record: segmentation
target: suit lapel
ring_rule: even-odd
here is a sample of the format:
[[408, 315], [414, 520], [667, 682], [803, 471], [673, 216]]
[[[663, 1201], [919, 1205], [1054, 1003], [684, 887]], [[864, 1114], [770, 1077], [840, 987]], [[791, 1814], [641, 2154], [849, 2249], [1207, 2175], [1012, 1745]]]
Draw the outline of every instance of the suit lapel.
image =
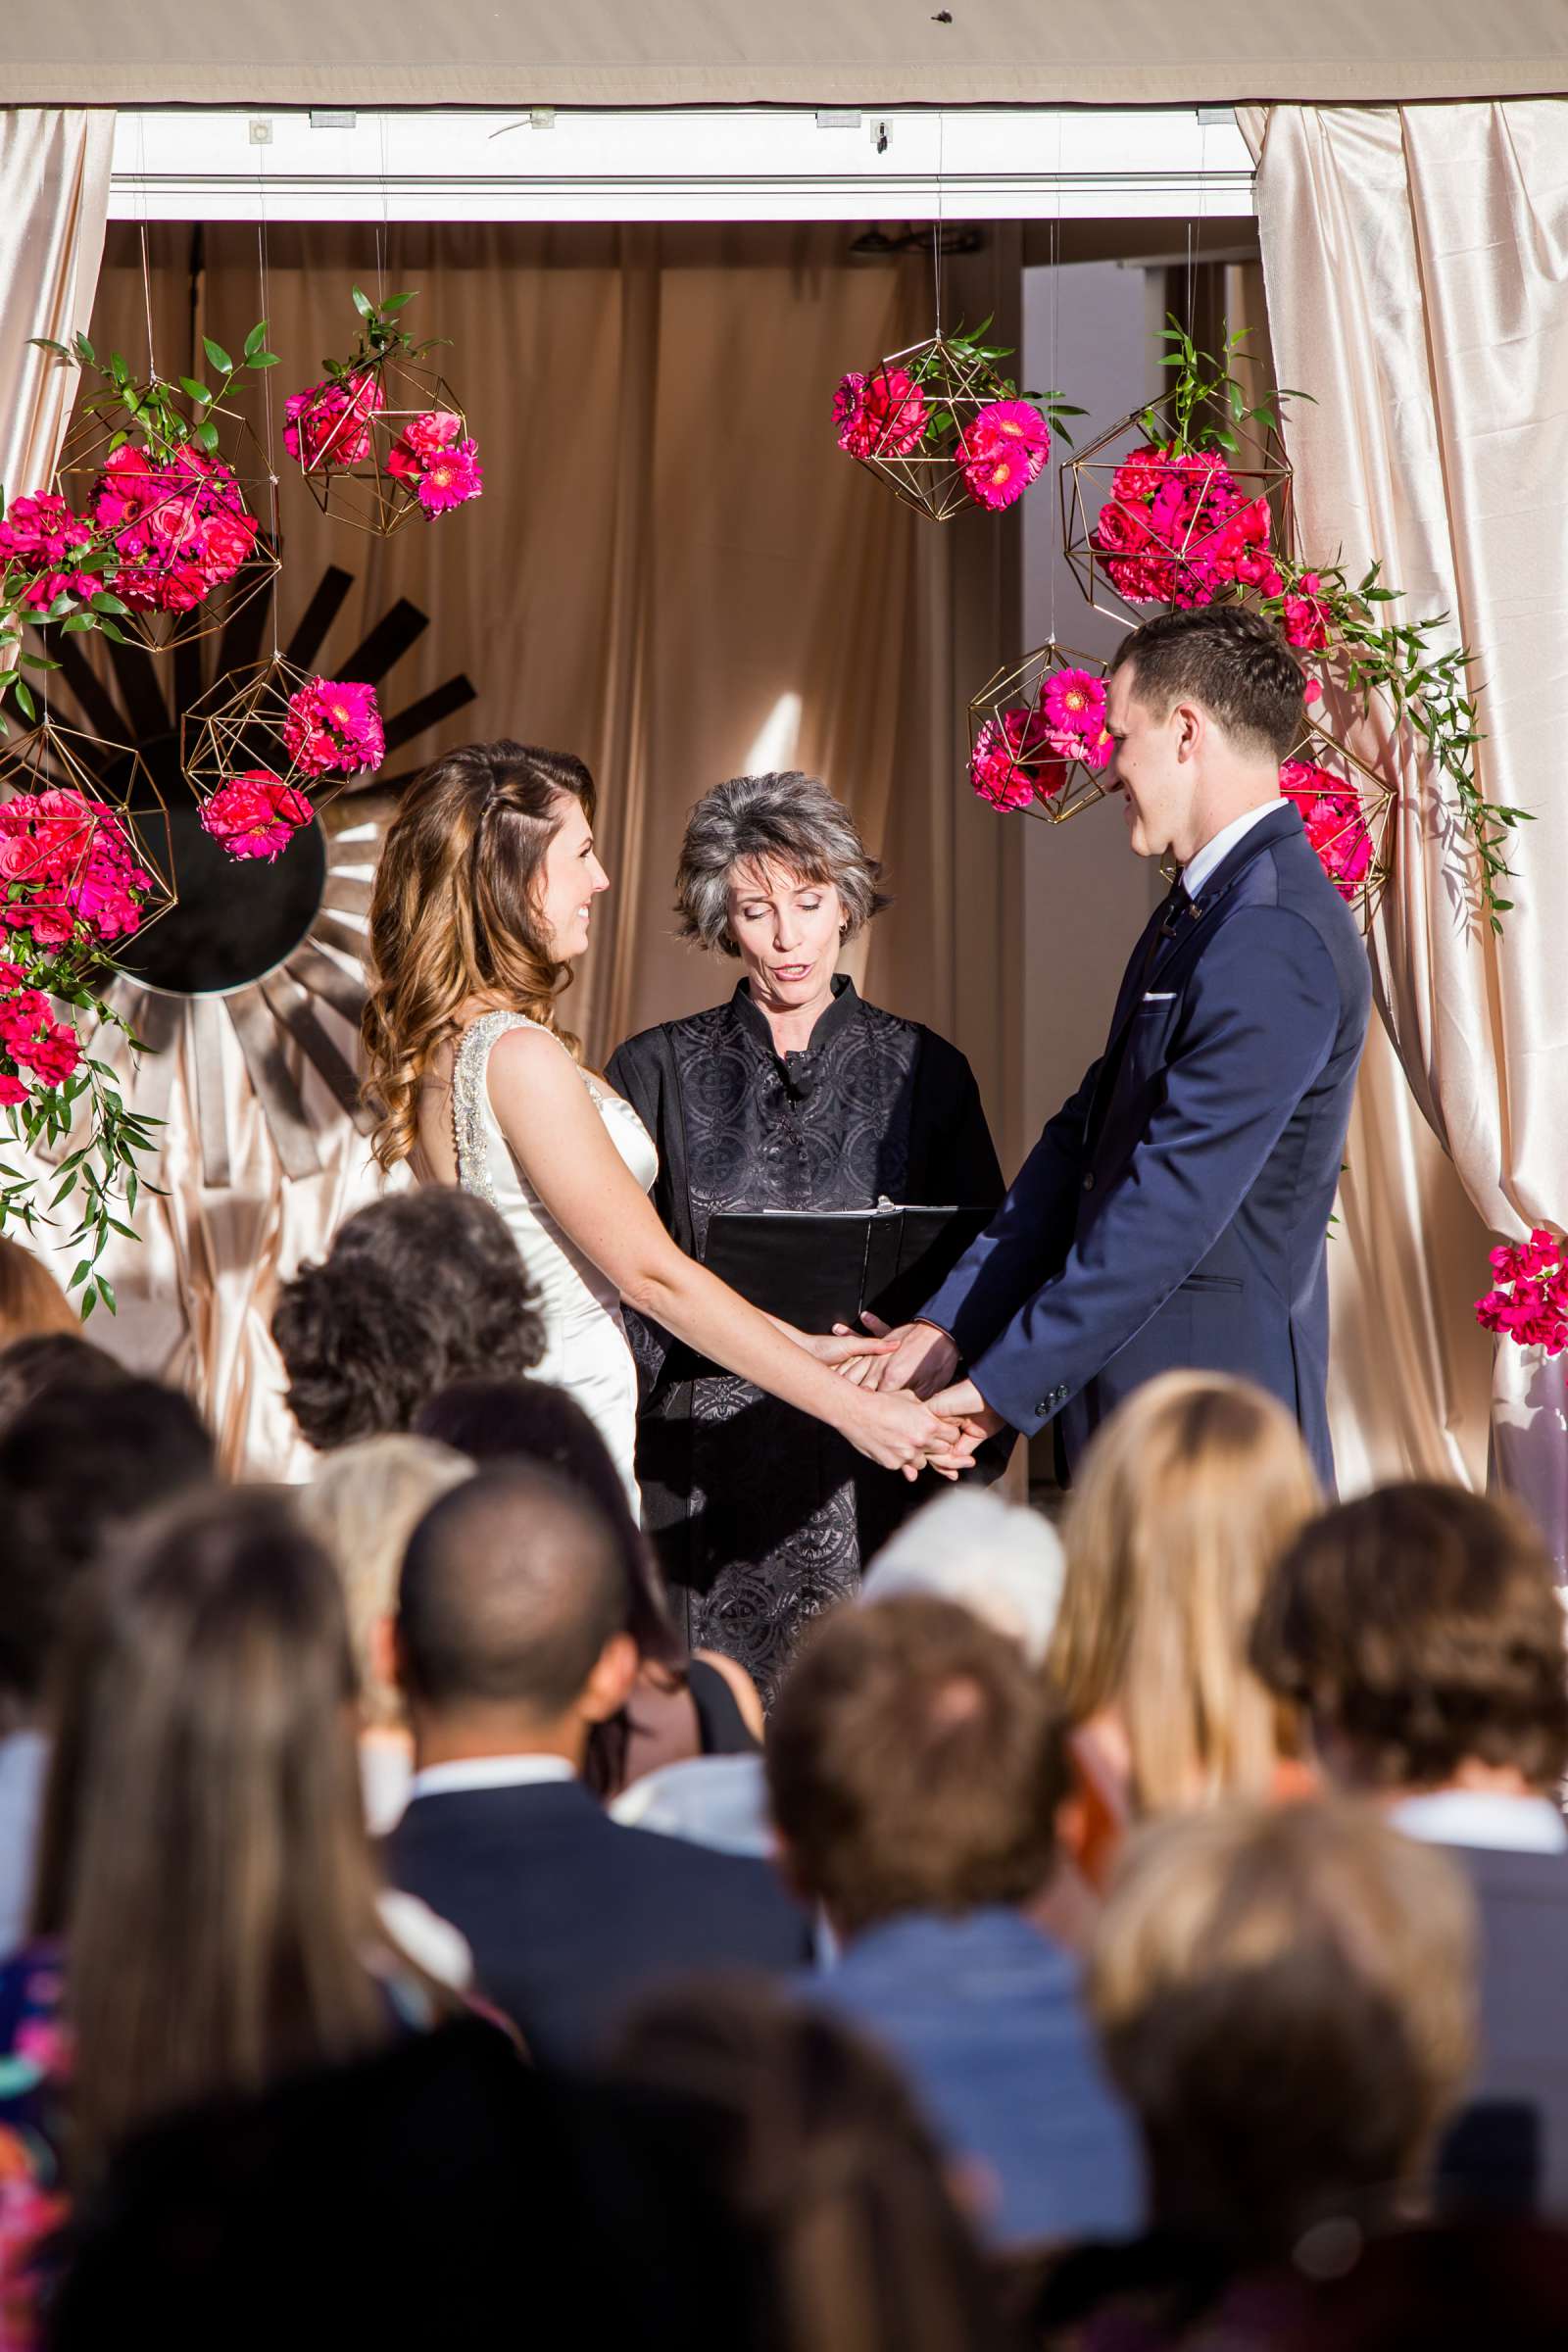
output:
[[1152, 957], [1149, 950], [1166, 911], [1163, 906], [1152, 915], [1128, 966], [1118, 999], [1087, 1127], [1087, 1141], [1092, 1148], [1118, 1075], [1126, 1033], [1152, 979], [1170, 979], [1178, 964], [1185, 967], [1214, 925], [1214, 921], [1244, 872], [1261, 853], [1303, 827], [1295, 804], [1287, 802], [1253, 826], [1225, 858], [1168, 938], [1158, 943]]

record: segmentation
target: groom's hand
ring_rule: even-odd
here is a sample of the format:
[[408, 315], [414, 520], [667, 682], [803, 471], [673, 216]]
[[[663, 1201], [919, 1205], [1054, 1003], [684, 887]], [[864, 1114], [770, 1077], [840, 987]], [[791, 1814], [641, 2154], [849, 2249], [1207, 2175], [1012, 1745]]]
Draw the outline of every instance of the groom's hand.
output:
[[860, 1319], [876, 1338], [895, 1341], [895, 1350], [884, 1355], [861, 1357], [842, 1367], [842, 1375], [864, 1387], [891, 1390], [908, 1389], [923, 1400], [951, 1383], [958, 1363], [958, 1350], [949, 1335], [930, 1324], [916, 1321], [892, 1331], [874, 1315], [866, 1312]]
[[1008, 1426], [1001, 1414], [987, 1404], [972, 1382], [966, 1381], [933, 1396], [929, 1400], [933, 1411], [958, 1425], [973, 1445], [997, 1435]]

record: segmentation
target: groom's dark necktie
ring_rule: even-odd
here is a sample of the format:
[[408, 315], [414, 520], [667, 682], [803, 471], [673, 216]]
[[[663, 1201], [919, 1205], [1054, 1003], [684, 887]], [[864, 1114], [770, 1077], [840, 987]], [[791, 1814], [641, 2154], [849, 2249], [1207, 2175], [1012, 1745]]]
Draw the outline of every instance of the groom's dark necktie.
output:
[[1158, 912], [1159, 918], [1152, 935], [1146, 955], [1144, 969], [1144, 980], [1146, 984], [1169, 943], [1176, 935], [1183, 919], [1192, 909], [1194, 903], [1189, 896], [1182, 877], [1178, 874]]

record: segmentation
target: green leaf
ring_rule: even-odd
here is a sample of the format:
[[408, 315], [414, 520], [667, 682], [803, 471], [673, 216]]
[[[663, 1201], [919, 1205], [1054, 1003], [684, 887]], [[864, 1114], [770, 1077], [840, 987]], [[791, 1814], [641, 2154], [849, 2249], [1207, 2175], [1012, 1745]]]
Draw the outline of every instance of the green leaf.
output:
[[397, 315], [411, 301], [416, 298], [416, 289], [402, 292], [384, 302], [381, 307], [383, 316], [390, 317]]
[[19, 677], [13, 689], [14, 697], [24, 716], [30, 722], [35, 722], [37, 715], [36, 707], [30, 692], [24, 681]]
[[253, 325], [246, 336], [243, 349], [246, 362], [253, 361], [266, 344], [267, 336], [267, 323], [265, 319]]
[[95, 1289], [90, 1288], [83, 1293], [83, 1299], [81, 1307], [81, 1319], [84, 1323], [90, 1316], [97, 1302], [97, 1295]]
[[217, 426], [209, 420], [205, 420], [195, 427], [192, 437], [205, 453], [211, 455], [218, 451], [220, 438]]
[[107, 1277], [100, 1274], [96, 1278], [97, 1293], [112, 1315], [117, 1313], [117, 1304], [115, 1292]]
[[368, 319], [371, 315], [374, 307], [369, 299], [358, 285], [354, 285], [351, 290], [355, 308], [361, 317]]
[[74, 338], [74, 347], [77, 355], [87, 366], [96, 366], [96, 355], [93, 346], [84, 334], [78, 331]]
[[212, 390], [202, 381], [193, 377], [181, 376], [179, 380], [181, 387], [192, 400], [198, 404], [210, 406], [216, 397]]
[[99, 622], [100, 633], [112, 642], [122, 645], [126, 645], [133, 642], [118, 625], [113, 619], [106, 617]]
[[279, 364], [279, 356], [269, 351], [263, 351], [251, 364], [257, 370], [272, 368]]
[[234, 365], [227, 352], [212, 338], [203, 336], [203, 348], [211, 365], [226, 375], [232, 373]]
[[129, 608], [114, 594], [105, 590], [99, 590], [90, 597], [92, 612], [120, 616], [128, 616]]

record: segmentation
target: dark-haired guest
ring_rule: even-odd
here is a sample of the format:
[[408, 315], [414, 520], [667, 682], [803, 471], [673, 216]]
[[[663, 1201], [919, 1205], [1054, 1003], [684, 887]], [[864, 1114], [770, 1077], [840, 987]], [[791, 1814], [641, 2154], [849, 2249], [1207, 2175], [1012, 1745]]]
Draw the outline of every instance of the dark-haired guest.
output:
[[1080, 1998], [1078, 1962], [1023, 1915], [1049, 1886], [1056, 1861], [1055, 1817], [1069, 1790], [1061, 1724], [1044, 1683], [1014, 1644], [958, 1604], [912, 1595], [832, 1615], [804, 1647], [774, 1710], [766, 1752], [768, 1784], [787, 1875], [824, 1913], [845, 1949], [836, 1967], [813, 1983], [813, 1996], [874, 2034], [905, 2065], [950, 2149], [987, 2179], [991, 2235], [1011, 2246], [1130, 2230], [1139, 2216], [1139, 2168], [1131, 2132], [1102, 2078]]
[[29, 1941], [0, 1972], [0, 2118], [13, 2161], [0, 2169], [0, 2238], [14, 2250], [58, 2218], [62, 2197], [90, 2187], [127, 2135], [160, 2117], [370, 2052], [444, 2013], [445, 1997], [393, 1947], [378, 1914], [376, 1877], [363, 1825], [354, 1726], [354, 1673], [342, 1603], [331, 1564], [279, 1496], [205, 1492], [182, 1497], [147, 1519], [88, 1589], [64, 1650]]
[[626, 1705], [639, 1668], [615, 1529], [585, 1494], [547, 1470], [499, 1464], [442, 1497], [414, 1532], [403, 1568], [397, 1627], [398, 1667], [415, 1739], [416, 1768], [408, 1808], [388, 1842], [392, 1875], [468, 1938], [481, 1987], [514, 2018], [542, 2063], [591, 2062], [628, 1999], [697, 1966], [730, 1963], [784, 1969], [806, 1956], [806, 1926], [765, 1867], [613, 1824], [581, 1782], [591, 1728]]
[[632, 1782], [669, 1764], [709, 1755], [756, 1754], [762, 1734], [762, 1714], [754, 1684], [736, 1662], [713, 1652], [688, 1653], [671, 1621], [660, 1573], [649, 1541], [631, 1514], [623, 1484], [596, 1425], [566, 1391], [540, 1380], [469, 1379], [454, 1383], [429, 1400], [416, 1417], [415, 1428], [481, 1463], [526, 1460], [555, 1470], [591, 1496], [615, 1529], [626, 1578], [629, 1611], [627, 1623], [642, 1663], [628, 1708], [591, 1733], [584, 1778], [596, 1794], [612, 1799]]
[[1482, 2055], [1473, 2103], [1446, 2148], [1442, 2167], [1449, 2193], [1498, 2204], [1568, 2210], [1568, 2049], [1563, 2036], [1563, 1987], [1568, 1979], [1568, 1838], [1559, 1794], [1568, 1767], [1568, 1685], [1562, 1612], [1550, 1557], [1534, 1527], [1512, 1506], [1439, 1484], [1391, 1486], [1327, 1513], [1302, 1532], [1274, 1571], [1253, 1637], [1253, 1660], [1273, 1687], [1307, 1711], [1324, 1770], [1346, 1789], [1381, 1802], [1399, 1831], [1447, 1848], [1469, 1877], [1482, 1920]]
[[46, 1358], [34, 1399], [0, 1421], [0, 1524], [5, 1530], [4, 1575], [0, 1575], [0, 1956], [14, 1948], [24, 1927], [47, 1751], [42, 1710], [63, 1628], [76, 1591], [107, 1540], [135, 1514], [212, 1477], [212, 1443], [187, 1397], [157, 1383], [129, 1377], [100, 1351], [62, 1333], [16, 1343], [0, 1362], [0, 1385], [12, 1359], [26, 1349], [68, 1349], [64, 1359]]
[[535, 1291], [503, 1219], [485, 1200], [454, 1189], [430, 1188], [384, 1198], [356, 1212], [337, 1230], [325, 1260], [304, 1266], [281, 1288], [270, 1327], [288, 1377], [287, 1403], [304, 1439], [318, 1451], [362, 1438], [408, 1429], [423, 1401], [454, 1380], [472, 1374], [524, 1374], [541, 1358], [545, 1338]]
[[[713, 787], [692, 809], [677, 863], [676, 900], [682, 934], [705, 951], [737, 960], [742, 976], [726, 1004], [644, 1032], [619, 1046], [608, 1076], [639, 1112], [660, 1152], [653, 1198], [662, 1221], [685, 1252], [704, 1254], [711, 1216], [722, 1211], [871, 1209], [880, 1200], [992, 1208], [1004, 1187], [977, 1086], [965, 1056], [927, 1027], [865, 1003], [838, 964], [843, 950], [889, 902], [851, 813], [818, 779], [790, 772], [738, 777]], [[802, 1626], [855, 1589], [861, 1565], [935, 1483], [916, 1490], [858, 1458], [849, 1443], [699, 1356], [646, 1317], [628, 1319], [642, 1382], [637, 1472], [666, 1579], [687, 1593], [691, 1642], [734, 1657], [771, 1698]]]
[[83, 1338], [78, 1325], [74, 1330], [46, 1330], [14, 1340], [0, 1350], [0, 1430], [5, 1430], [18, 1411], [55, 1388], [107, 1388], [133, 1377], [111, 1352]]
[[743, 2352], [1000, 2352], [1003, 2335], [990, 2283], [944, 2174], [943, 2160], [899, 2073], [859, 2036], [831, 2017], [787, 1999], [766, 1984], [713, 1981], [657, 1997], [640, 2008], [617, 2042], [610, 2075], [634, 2101], [622, 2119], [649, 2305], [676, 2303], [681, 2318], [669, 2340]]
[[1440, 2130], [1459, 2099], [1473, 2052], [1473, 1910], [1461, 1876], [1444, 1856], [1396, 1835], [1367, 1808], [1309, 1801], [1274, 1808], [1240, 1803], [1157, 1822], [1135, 1835], [1101, 1918], [1089, 1971], [1089, 1997], [1108, 2070], [1137, 2117], [1146, 2152], [1150, 2230], [1130, 2245], [1079, 2249], [1049, 2278], [1036, 2315], [1035, 2341], [1049, 2346], [1273, 2346], [1298, 2303], [1302, 2272], [1392, 2223], [1422, 2189]]

